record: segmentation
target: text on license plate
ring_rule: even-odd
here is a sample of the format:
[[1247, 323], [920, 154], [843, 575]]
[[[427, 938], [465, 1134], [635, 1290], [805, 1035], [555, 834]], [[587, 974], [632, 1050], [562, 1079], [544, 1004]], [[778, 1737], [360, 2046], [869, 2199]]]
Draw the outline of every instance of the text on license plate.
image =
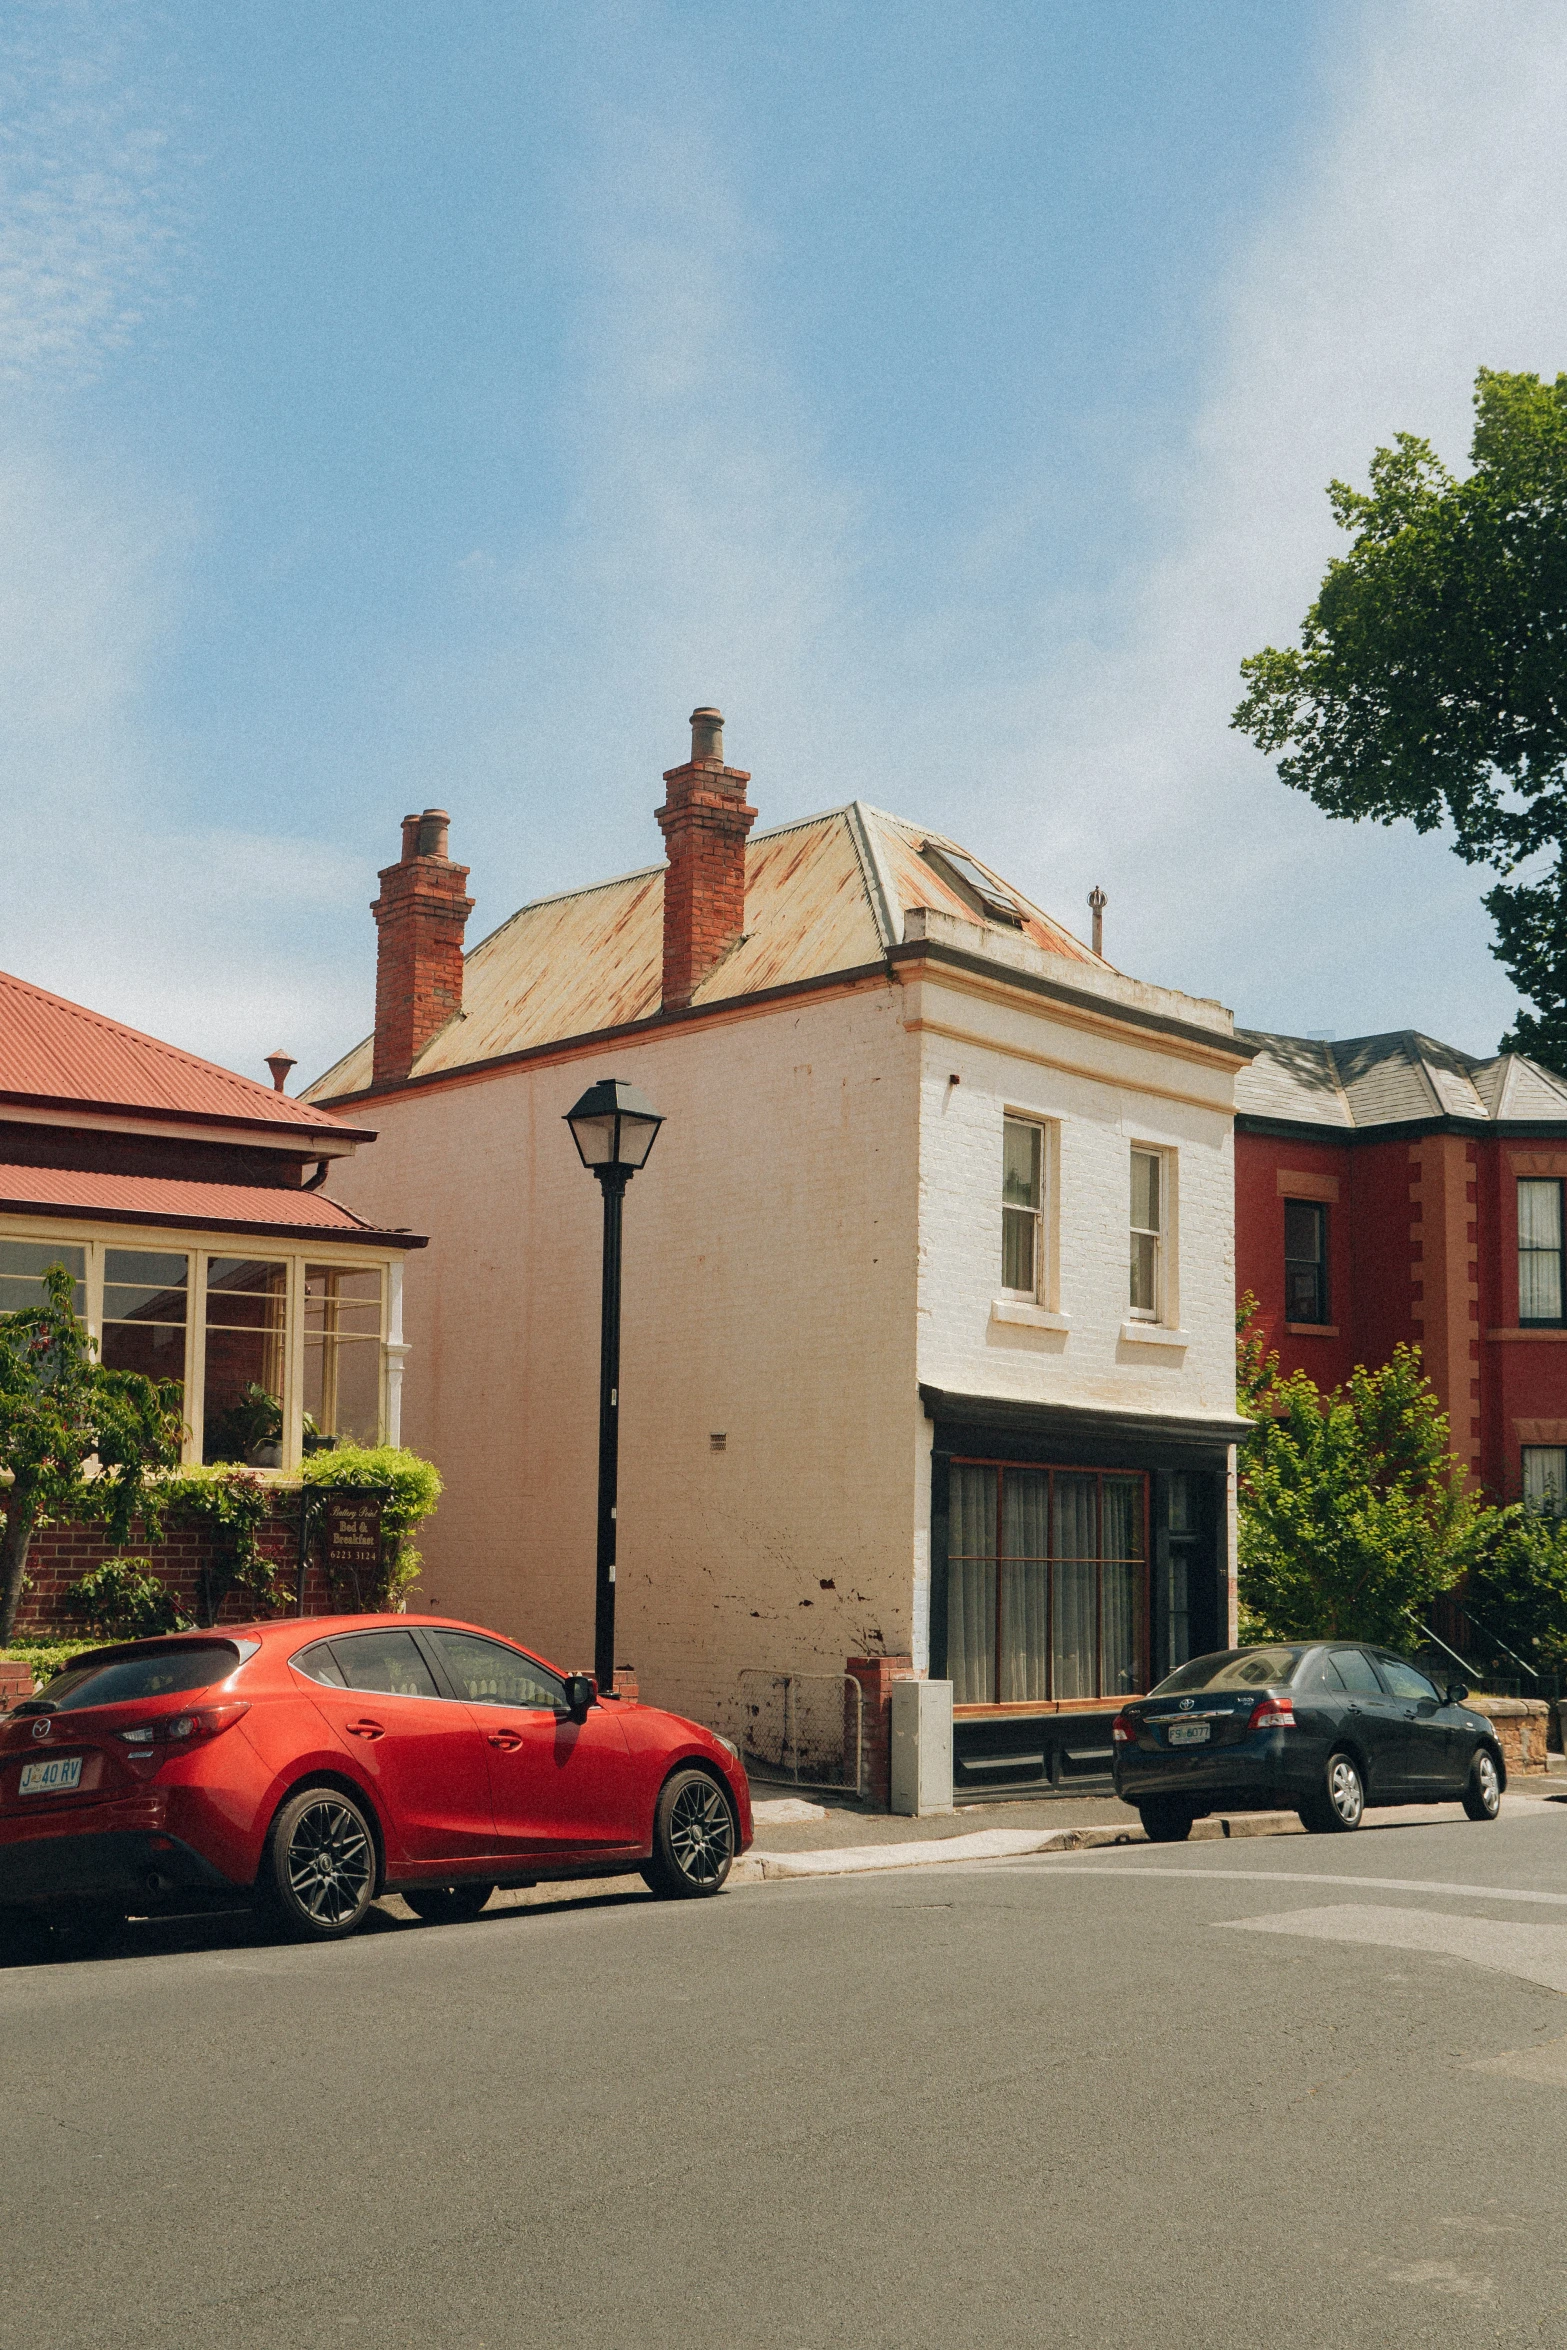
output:
[[1168, 1742], [1172, 1745], [1192, 1745], [1209, 1741], [1210, 1725], [1207, 1721], [1179, 1721], [1169, 1724], [1167, 1732]]
[[36, 1793], [69, 1791], [79, 1786], [82, 1770], [82, 1757], [76, 1756], [37, 1761], [23, 1765], [20, 1777], [19, 1794], [23, 1796]]

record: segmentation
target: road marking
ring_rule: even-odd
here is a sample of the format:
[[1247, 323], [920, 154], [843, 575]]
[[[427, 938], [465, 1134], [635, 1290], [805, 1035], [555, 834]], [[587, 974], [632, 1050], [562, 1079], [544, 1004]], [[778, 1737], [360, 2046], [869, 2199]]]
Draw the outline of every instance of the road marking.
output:
[[1539, 1984], [1559, 1993], [1567, 1993], [1567, 1927], [1500, 1921], [1370, 1905], [1348, 1904], [1224, 1922], [1225, 1929], [1293, 1936], [1456, 1956], [1486, 1968]]
[[1436, 1881], [1406, 1880], [1382, 1876], [1276, 1870], [1193, 1868], [1087, 1861], [1075, 1856], [1056, 1859], [1046, 1856], [1033, 1867], [976, 1863], [973, 1873], [1047, 1875], [1070, 1874], [1096, 1877], [1114, 1875], [1156, 1878], [1174, 1882], [1197, 1878], [1224, 1881], [1256, 1881], [1295, 1885], [1327, 1884], [1457, 1897], [1531, 1903], [1567, 1907], [1567, 1893]]

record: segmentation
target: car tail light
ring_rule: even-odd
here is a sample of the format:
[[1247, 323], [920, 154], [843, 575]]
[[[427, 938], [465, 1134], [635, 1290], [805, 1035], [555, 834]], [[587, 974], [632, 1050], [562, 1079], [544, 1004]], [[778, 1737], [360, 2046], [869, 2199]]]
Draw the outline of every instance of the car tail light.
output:
[[1258, 1700], [1253, 1709], [1247, 1730], [1293, 1728], [1297, 1723], [1291, 1698], [1266, 1697]]
[[1142, 1726], [1138, 1718], [1122, 1711], [1115, 1717], [1112, 1724], [1112, 1744], [1133, 1743], [1139, 1738]]
[[131, 1759], [147, 1759], [160, 1749], [184, 1748], [216, 1736], [236, 1723], [250, 1709], [247, 1701], [233, 1701], [164, 1717], [152, 1723], [121, 1731], [118, 1736], [130, 1750]]

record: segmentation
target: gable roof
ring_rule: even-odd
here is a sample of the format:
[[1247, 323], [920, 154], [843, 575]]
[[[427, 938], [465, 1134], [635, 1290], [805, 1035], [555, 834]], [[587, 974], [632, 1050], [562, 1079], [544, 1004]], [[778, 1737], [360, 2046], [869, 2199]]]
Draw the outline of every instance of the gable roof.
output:
[[280, 1144], [288, 1133], [358, 1140], [368, 1137], [310, 1103], [295, 1099], [8, 974], [0, 973], [0, 1117], [8, 1104], [71, 1110], [111, 1111], [144, 1119], [276, 1129]]
[[1567, 1082], [1522, 1055], [1474, 1056], [1412, 1030], [1335, 1042], [1273, 1033], [1237, 1030], [1237, 1038], [1256, 1047], [1256, 1057], [1235, 1079], [1238, 1118], [1309, 1125], [1352, 1132], [1452, 1118], [1495, 1124], [1560, 1124], [1567, 1128]]
[[[693, 1009], [878, 965], [891, 947], [903, 944], [907, 915], [923, 909], [971, 924], [984, 919], [971, 895], [927, 860], [923, 849], [946, 850], [976, 866], [1021, 918], [1004, 935], [1103, 974], [1112, 967], [967, 850], [940, 834], [856, 802], [752, 836], [746, 851], [745, 935], [694, 991]], [[661, 1006], [664, 864], [526, 905], [470, 951], [465, 960], [463, 1008], [424, 1048], [410, 1074], [420, 1079], [653, 1017]], [[359, 1094], [372, 1084], [373, 1038], [366, 1038], [306, 1090], [305, 1100], [320, 1101]]]

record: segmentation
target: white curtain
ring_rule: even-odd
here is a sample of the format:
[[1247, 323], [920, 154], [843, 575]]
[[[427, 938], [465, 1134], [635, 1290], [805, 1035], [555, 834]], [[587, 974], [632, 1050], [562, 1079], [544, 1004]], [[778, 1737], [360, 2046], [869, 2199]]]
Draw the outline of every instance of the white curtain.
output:
[[1011, 1703], [1048, 1697], [1048, 1475], [1040, 1471], [1014, 1470], [1006, 1472], [1003, 1489], [1002, 1699]]
[[1518, 1182], [1520, 1317], [1524, 1322], [1550, 1322], [1562, 1320], [1562, 1220], [1560, 1184], [1554, 1180], [1522, 1180]]
[[996, 1518], [996, 1470], [987, 1467], [953, 1466], [949, 1484], [948, 1667], [955, 1703], [987, 1703], [995, 1700]]
[[1097, 1479], [1088, 1475], [1058, 1474], [1054, 1480], [1053, 1534], [1054, 1582], [1054, 1695], [1058, 1700], [1097, 1696], [1096, 1646], [1098, 1526], [1097, 1521]]

